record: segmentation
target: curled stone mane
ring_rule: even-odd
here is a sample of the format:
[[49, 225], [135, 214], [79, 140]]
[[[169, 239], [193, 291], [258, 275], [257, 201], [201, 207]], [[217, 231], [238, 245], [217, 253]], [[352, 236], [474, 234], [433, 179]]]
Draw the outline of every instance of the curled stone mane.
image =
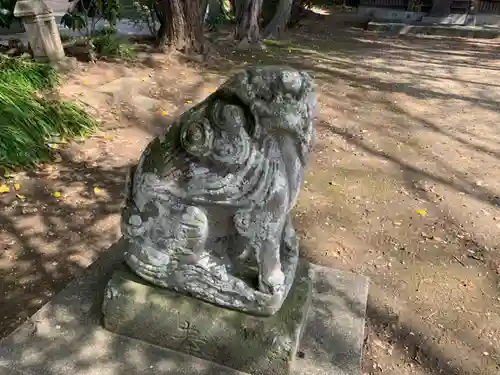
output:
[[271, 315], [280, 309], [293, 281], [298, 259], [298, 246], [290, 215], [303, 181], [303, 173], [314, 139], [313, 118], [315, 103], [312, 80], [307, 73], [284, 67], [250, 68], [235, 75], [205, 100], [181, 115], [162, 137], [155, 138], [145, 150], [136, 167], [132, 169], [127, 185], [127, 201], [121, 220], [122, 233], [129, 243], [126, 262], [138, 275], [154, 284], [188, 294], [214, 304], [261, 315]]

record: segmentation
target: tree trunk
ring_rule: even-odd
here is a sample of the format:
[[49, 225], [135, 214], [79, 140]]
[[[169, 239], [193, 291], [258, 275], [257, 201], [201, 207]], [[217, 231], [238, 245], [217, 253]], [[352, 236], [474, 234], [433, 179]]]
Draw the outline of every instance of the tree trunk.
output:
[[453, 0], [433, 0], [433, 5], [429, 15], [435, 17], [445, 17], [449, 15], [451, 11], [451, 5]]
[[270, 35], [274, 35], [278, 37], [282, 34], [286, 27], [290, 19], [293, 4], [293, 0], [279, 0], [279, 2], [274, 16], [265, 28], [263, 32], [263, 37], [266, 38], [270, 36]]
[[176, 50], [188, 53], [204, 53], [204, 38], [202, 22], [200, 11], [200, 0], [160, 0], [156, 7], [156, 11], [160, 24], [157, 36], [158, 47], [164, 49], [166, 46], [169, 51]]
[[236, 40], [240, 41], [240, 46], [246, 46], [259, 45], [261, 40], [260, 35], [259, 21], [263, 0], [243, 0], [239, 6], [240, 7], [238, 14], [236, 32]]

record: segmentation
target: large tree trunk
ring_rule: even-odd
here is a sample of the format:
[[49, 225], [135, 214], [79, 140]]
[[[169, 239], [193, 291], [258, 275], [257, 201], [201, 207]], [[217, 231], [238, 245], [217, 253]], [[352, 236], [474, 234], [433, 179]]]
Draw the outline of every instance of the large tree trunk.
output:
[[281, 36], [287, 25], [290, 19], [293, 4], [293, 0], [279, 0], [274, 16], [264, 29], [263, 33], [263, 37], [266, 38], [272, 35], [277, 37]]
[[240, 42], [240, 46], [243, 47], [260, 46], [260, 32], [259, 21], [263, 0], [242, 0], [237, 7], [239, 7], [237, 15], [236, 40]]
[[433, 5], [429, 15], [435, 17], [445, 17], [449, 15], [451, 11], [451, 5], [453, 0], [433, 0]]
[[166, 47], [169, 51], [178, 50], [187, 53], [204, 53], [204, 38], [202, 20], [200, 13], [200, 0], [161, 0], [157, 5], [156, 10], [160, 25], [157, 36], [157, 42], [159, 47], [163, 49]]

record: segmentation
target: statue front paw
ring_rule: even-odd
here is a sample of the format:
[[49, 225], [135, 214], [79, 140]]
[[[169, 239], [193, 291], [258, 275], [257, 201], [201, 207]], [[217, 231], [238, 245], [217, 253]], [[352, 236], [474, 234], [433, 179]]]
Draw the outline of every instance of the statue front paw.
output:
[[275, 294], [281, 290], [284, 286], [285, 280], [285, 276], [281, 269], [276, 269], [267, 275], [262, 275], [259, 278], [259, 290], [264, 293], [269, 294]]

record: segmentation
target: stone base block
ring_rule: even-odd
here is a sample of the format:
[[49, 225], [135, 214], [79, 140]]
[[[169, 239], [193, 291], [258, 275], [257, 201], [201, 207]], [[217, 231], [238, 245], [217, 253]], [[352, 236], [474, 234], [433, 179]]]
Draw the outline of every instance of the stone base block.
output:
[[[102, 255], [82, 276], [71, 283], [47, 304], [10, 335], [0, 340], [0, 375], [215, 375], [250, 375], [211, 362], [117, 334], [103, 328], [102, 304], [105, 287], [124, 259], [125, 241], [120, 241]], [[348, 272], [315, 265], [311, 265], [314, 271], [314, 282], [311, 305], [300, 343], [297, 358], [291, 375], [359, 375], [361, 371], [361, 362], [366, 306], [369, 281], [366, 277]]]
[[290, 373], [304, 327], [311, 302], [312, 290], [312, 270], [307, 263], [302, 263], [298, 268], [295, 281], [284, 304], [278, 313], [269, 317], [259, 317], [236, 311], [223, 308], [174, 292], [148, 284], [127, 269], [116, 271], [107, 286], [103, 305], [104, 327], [115, 333], [188, 354], [220, 364], [233, 369], [257, 375], [285, 375]]

